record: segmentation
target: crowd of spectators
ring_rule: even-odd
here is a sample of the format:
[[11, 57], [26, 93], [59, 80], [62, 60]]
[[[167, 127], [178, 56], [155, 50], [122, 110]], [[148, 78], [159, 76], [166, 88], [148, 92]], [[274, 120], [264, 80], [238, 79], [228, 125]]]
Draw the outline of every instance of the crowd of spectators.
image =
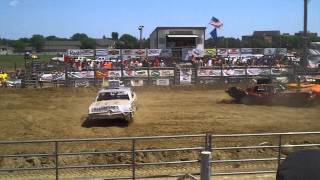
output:
[[[100, 69], [122, 69], [120, 68], [126, 69], [156, 67], [175, 67], [175, 63], [180, 63], [169, 58], [151, 57], [153, 58], [148, 58], [129, 58], [121, 60], [121, 59], [96, 60], [72, 61], [69, 62], [72, 68], [78, 71]], [[295, 62], [291, 58], [285, 57], [268, 57], [264, 56], [260, 57], [221, 57], [216, 56], [212, 57], [194, 57], [188, 61], [181, 61], [184, 63], [190, 64], [194, 67], [201, 67], [224, 66], [279, 66], [277, 67], [288, 65], [293, 65]]]
[[191, 63], [196, 67], [202, 67], [221, 66], [278, 66], [276, 67], [287, 65], [293, 65], [294, 61], [290, 58], [286, 57], [266, 57], [261, 57], [214, 57], [196, 58], [192, 58], [192, 59]]

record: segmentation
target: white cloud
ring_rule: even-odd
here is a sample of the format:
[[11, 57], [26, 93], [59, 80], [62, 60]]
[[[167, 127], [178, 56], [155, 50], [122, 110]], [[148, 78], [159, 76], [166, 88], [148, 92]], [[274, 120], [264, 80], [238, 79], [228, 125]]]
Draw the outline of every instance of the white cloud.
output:
[[19, 0], [11, 0], [8, 5], [14, 7], [18, 5], [19, 4]]

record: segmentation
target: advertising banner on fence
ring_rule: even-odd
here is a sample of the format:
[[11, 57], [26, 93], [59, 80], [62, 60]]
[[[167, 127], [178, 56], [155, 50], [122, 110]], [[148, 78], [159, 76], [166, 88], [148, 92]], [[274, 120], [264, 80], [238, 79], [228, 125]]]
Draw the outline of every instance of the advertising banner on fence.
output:
[[69, 57], [70, 56], [81, 56], [81, 52], [80, 49], [68, 49], [67, 53]]
[[276, 50], [276, 54], [279, 55], [287, 56], [285, 55], [287, 55], [287, 49], [285, 48], [277, 48]]
[[268, 56], [272, 56], [276, 54], [276, 49], [274, 48], [265, 48], [264, 51], [264, 55]]
[[131, 81], [131, 86], [143, 86], [144, 83], [143, 80], [131, 80], [130, 83]]
[[120, 49], [109, 49], [108, 51], [107, 58], [110, 58], [108, 59], [113, 58], [119, 58], [120, 56]]
[[270, 73], [271, 73], [269, 68], [248, 68], [247, 70], [247, 74], [252, 76], [263, 75], [270, 75]]
[[81, 71], [79, 72], [69, 72], [68, 77], [73, 78], [87, 78], [91, 79], [89, 78], [94, 78], [94, 71]]
[[216, 56], [216, 54], [217, 52], [215, 48], [211, 49], [205, 49], [205, 55], [208, 56]]
[[192, 70], [190, 69], [181, 69], [180, 72], [180, 84], [191, 84], [192, 72]]
[[123, 73], [124, 73], [124, 77], [148, 77], [148, 71], [146, 70], [124, 70]]
[[169, 86], [170, 84], [170, 80], [168, 79], [157, 79], [156, 81], [156, 85], [161, 86]]
[[242, 76], [246, 75], [245, 69], [235, 69], [229, 68], [231, 69], [224, 69], [223, 72], [223, 76]]
[[161, 53], [160, 56], [163, 57], [172, 57], [172, 49], [161, 49]]
[[161, 52], [161, 49], [148, 49], [147, 52], [147, 56], [149, 57], [153, 57], [160, 56]]
[[252, 54], [253, 52], [252, 48], [241, 48], [241, 52], [242, 56], [244, 54], [248, 55], [246, 54]]
[[182, 60], [185, 61], [190, 61], [192, 58], [192, 52], [193, 50], [189, 48], [182, 48], [181, 52], [182, 54]]
[[240, 56], [241, 52], [240, 53], [240, 49], [236, 48], [231, 48], [229, 49], [228, 50], [228, 55], [231, 56]]
[[75, 80], [75, 87], [89, 87], [89, 81], [87, 80]]
[[96, 49], [96, 56], [107, 56], [108, 54], [108, 50], [106, 49]]
[[218, 48], [217, 51], [217, 55], [222, 56], [227, 56], [228, 54], [228, 50], [225, 48]]
[[193, 49], [192, 51], [192, 55], [195, 57], [203, 57], [204, 55], [204, 50], [200, 49]]
[[123, 49], [122, 51], [122, 55], [127, 56], [138, 56], [143, 57], [141, 56], [146, 56], [146, 49]]
[[94, 56], [94, 50], [92, 49], [81, 49], [80, 52], [81, 56]]
[[174, 70], [150, 70], [150, 76], [153, 77], [169, 77], [174, 76]]
[[198, 77], [210, 77], [221, 76], [221, 70], [219, 69], [199, 69], [197, 73]]
[[271, 70], [271, 74], [274, 75], [285, 75], [292, 74], [293, 73], [293, 69], [291, 68], [272, 68]]
[[259, 55], [263, 55], [264, 51], [264, 49], [260, 48], [253, 48], [252, 50], [252, 54]]

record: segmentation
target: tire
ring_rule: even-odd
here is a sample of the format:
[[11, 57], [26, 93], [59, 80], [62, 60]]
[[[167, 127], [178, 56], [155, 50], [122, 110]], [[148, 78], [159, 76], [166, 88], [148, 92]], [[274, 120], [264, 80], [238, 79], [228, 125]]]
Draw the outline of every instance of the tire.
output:
[[241, 103], [247, 105], [252, 105], [253, 104], [252, 99], [248, 97], [245, 97], [241, 99]]
[[133, 114], [131, 113], [125, 117], [125, 119], [128, 123], [132, 123], [133, 121]]

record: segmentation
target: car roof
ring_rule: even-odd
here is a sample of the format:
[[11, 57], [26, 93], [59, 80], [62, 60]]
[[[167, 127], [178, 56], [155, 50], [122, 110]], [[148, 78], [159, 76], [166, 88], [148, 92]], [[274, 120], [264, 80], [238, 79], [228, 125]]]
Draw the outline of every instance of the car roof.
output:
[[104, 88], [99, 91], [99, 93], [112, 92], [130, 92], [131, 90], [131, 88], [129, 87], [118, 87], [116, 88]]

